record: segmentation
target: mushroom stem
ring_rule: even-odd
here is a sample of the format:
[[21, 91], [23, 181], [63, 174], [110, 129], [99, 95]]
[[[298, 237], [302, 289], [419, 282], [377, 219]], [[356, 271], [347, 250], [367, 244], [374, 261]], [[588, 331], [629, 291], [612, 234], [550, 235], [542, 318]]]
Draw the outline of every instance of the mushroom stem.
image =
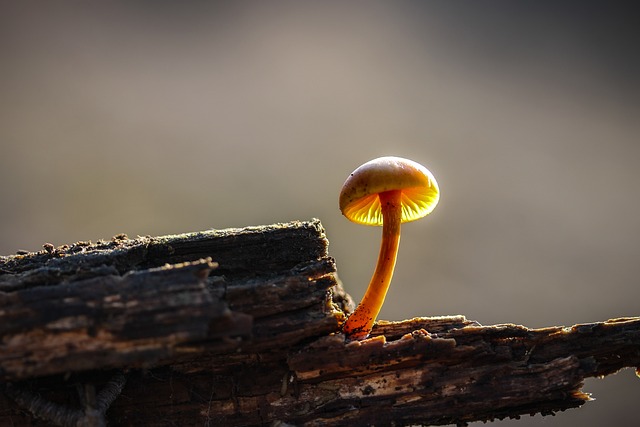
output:
[[362, 300], [354, 312], [347, 320], [343, 328], [344, 333], [351, 339], [363, 339], [368, 336], [382, 306], [394, 272], [400, 239], [400, 228], [402, 213], [401, 196], [402, 192], [398, 190], [381, 192], [379, 196], [383, 220], [382, 240], [378, 260], [375, 270], [365, 294]]

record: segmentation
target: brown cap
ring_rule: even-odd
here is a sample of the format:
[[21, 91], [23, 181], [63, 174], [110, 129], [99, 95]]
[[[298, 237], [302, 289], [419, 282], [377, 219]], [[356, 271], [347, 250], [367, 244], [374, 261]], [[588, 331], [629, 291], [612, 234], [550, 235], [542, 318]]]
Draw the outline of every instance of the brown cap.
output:
[[386, 191], [401, 190], [402, 213], [401, 222], [408, 222], [424, 217], [434, 209], [439, 199], [439, 191], [437, 183], [431, 172], [421, 165], [413, 161], [397, 157], [382, 157], [370, 161], [357, 168], [346, 180], [340, 193], [339, 204], [342, 213], [351, 221], [362, 224], [379, 226], [383, 224], [382, 212], [378, 194]]

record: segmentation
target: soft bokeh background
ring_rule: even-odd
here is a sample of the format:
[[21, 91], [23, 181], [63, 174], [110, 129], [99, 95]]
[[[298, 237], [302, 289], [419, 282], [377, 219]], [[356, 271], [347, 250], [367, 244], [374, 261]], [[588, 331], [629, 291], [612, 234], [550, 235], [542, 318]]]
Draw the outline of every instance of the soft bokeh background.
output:
[[[534, 327], [595, 321], [640, 314], [638, 279], [640, 272], [640, 186], [639, 15], [615, 2], [603, 9], [584, 2], [226, 2], [137, 2], [121, 4], [108, 2], [3, 2], [0, 17], [0, 254], [40, 249], [43, 242], [59, 244], [110, 237], [118, 233], [159, 235], [212, 228], [238, 227], [317, 217], [324, 222], [344, 285], [357, 300], [362, 296], [377, 257], [380, 230], [353, 224], [342, 217], [336, 203], [343, 179], [361, 163], [382, 155], [402, 155], [427, 165], [438, 179], [442, 193], [440, 205], [428, 219], [405, 225], [396, 275], [381, 317], [394, 320], [421, 315], [463, 314], [484, 324], [512, 322]], [[640, 380], [629, 369], [604, 380], [589, 380], [585, 388], [598, 400], [557, 416], [495, 422], [502, 426], [624, 426], [636, 423]]]

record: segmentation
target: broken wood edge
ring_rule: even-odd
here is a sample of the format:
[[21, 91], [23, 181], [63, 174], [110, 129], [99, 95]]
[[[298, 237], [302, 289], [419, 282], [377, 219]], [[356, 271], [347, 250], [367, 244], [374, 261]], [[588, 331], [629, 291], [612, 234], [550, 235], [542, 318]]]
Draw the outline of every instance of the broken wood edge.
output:
[[64, 287], [64, 299], [57, 299], [56, 287], [27, 288], [0, 296], [1, 317], [4, 321], [0, 328], [3, 332], [0, 377], [4, 381], [16, 381], [50, 375], [114, 368], [150, 368], [169, 364], [191, 372], [208, 368], [206, 363], [199, 363], [197, 359], [233, 353], [253, 353], [288, 347], [337, 331], [346, 318], [343, 309], [348, 308], [348, 297], [334, 276], [335, 262], [326, 257], [267, 278], [251, 278], [236, 280], [232, 286], [208, 275], [217, 266], [208, 259], [131, 272], [123, 276], [103, 276], [75, 282]]
[[81, 242], [56, 248], [49, 244], [40, 252], [0, 258], [0, 337], [0, 380], [11, 381], [57, 374], [118, 367], [148, 368], [174, 362], [177, 357], [270, 350], [274, 334], [279, 336], [281, 345], [292, 345], [336, 330], [344, 319], [344, 311], [350, 308], [351, 300], [335, 276], [335, 261], [328, 256], [326, 234], [318, 219], [269, 225], [130, 239], [123, 235], [115, 236], [111, 242]]
[[400, 322], [378, 322], [372, 337], [362, 341], [348, 342], [340, 335], [324, 337], [288, 358], [289, 366], [296, 378], [300, 399], [318, 401], [318, 393], [322, 396], [323, 414], [297, 420], [306, 425], [337, 425], [348, 422], [385, 424], [389, 423], [437, 425], [518, 417], [522, 415], [538, 413], [546, 415], [576, 407], [590, 400], [590, 395], [581, 391], [585, 378], [606, 376], [626, 367], [640, 367], [640, 318], [623, 318], [568, 327], [555, 327], [532, 329], [513, 324], [482, 326], [461, 316], [418, 318]]

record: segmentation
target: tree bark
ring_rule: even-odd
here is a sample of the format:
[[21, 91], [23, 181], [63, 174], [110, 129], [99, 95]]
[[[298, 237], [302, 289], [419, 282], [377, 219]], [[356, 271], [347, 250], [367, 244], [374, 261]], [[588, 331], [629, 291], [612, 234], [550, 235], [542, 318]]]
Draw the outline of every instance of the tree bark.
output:
[[41, 252], [0, 257], [0, 379], [5, 395], [0, 397], [0, 424], [16, 425], [178, 425], [339, 425], [354, 424], [399, 425], [422, 424], [438, 425], [517, 416], [532, 413], [547, 414], [581, 405], [590, 398], [580, 390], [585, 377], [608, 375], [624, 367], [640, 366], [640, 318], [627, 318], [570, 327], [531, 329], [514, 325], [482, 326], [461, 316], [410, 319], [402, 322], [378, 322], [368, 340], [349, 343], [339, 331], [354, 305], [337, 278], [334, 260], [327, 253], [328, 243], [319, 220], [240, 229], [217, 230], [162, 237], [114, 238], [109, 242], [82, 242], [57, 248], [47, 244]]

